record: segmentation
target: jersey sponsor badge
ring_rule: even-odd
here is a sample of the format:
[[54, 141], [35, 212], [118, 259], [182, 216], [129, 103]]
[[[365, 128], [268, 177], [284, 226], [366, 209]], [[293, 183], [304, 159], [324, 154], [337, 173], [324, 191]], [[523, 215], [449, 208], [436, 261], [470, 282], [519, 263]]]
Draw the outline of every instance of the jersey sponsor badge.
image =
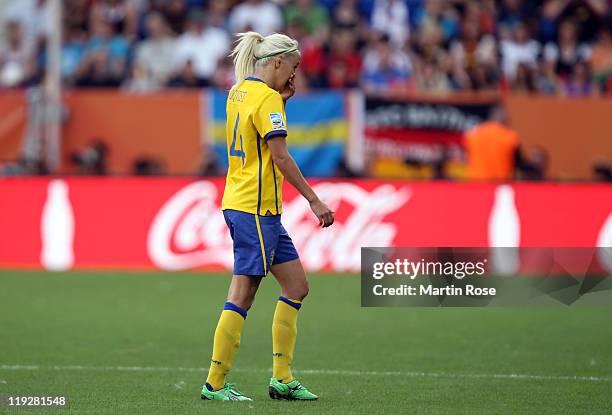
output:
[[284, 130], [285, 126], [282, 114], [280, 113], [270, 113], [269, 115], [273, 131], [274, 130]]

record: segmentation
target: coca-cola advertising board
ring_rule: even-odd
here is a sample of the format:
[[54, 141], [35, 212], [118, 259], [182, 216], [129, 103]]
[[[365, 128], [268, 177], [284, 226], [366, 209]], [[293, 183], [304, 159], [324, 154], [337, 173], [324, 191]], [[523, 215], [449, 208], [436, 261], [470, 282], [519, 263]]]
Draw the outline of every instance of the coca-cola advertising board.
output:
[[[612, 186], [604, 184], [549, 184], [521, 183], [511, 184], [389, 181], [373, 180], [327, 180], [311, 182], [318, 194], [336, 213], [336, 221], [332, 227], [321, 229], [306, 202], [290, 185], [285, 185], [282, 222], [288, 230], [308, 271], [356, 272], [360, 269], [360, 247], [385, 246], [428, 247], [481, 247], [496, 246], [519, 247], [579, 247], [612, 246]], [[52, 270], [89, 269], [231, 270], [233, 260], [231, 239], [220, 210], [220, 203], [225, 182], [222, 178], [202, 179], [166, 178], [9, 178], [0, 180], [0, 266], [6, 268], [42, 268]]]

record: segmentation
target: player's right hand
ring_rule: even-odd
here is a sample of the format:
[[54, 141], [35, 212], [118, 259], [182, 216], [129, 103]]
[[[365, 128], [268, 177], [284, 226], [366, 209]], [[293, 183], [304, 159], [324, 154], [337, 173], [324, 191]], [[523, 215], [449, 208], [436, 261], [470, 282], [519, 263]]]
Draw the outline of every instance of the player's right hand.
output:
[[310, 201], [310, 206], [313, 212], [319, 221], [319, 225], [323, 227], [323, 228], [331, 226], [334, 222], [334, 212], [323, 202], [319, 199], [317, 199], [311, 202]]
[[294, 81], [295, 77], [295, 73], [289, 77], [289, 78], [284, 88], [280, 93], [284, 103], [286, 103], [288, 99], [292, 97], [295, 93], [295, 85]]

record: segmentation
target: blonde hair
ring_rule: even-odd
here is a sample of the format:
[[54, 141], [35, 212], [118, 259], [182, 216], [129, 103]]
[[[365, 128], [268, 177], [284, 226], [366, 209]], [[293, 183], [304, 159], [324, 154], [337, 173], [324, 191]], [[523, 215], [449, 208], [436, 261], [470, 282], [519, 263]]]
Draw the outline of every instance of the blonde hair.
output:
[[283, 34], [275, 33], [265, 37], [257, 32], [249, 31], [251, 32], [239, 33], [237, 35], [238, 39], [237, 43], [230, 56], [232, 56], [234, 60], [236, 84], [238, 84], [254, 72], [256, 66], [264, 66], [274, 57], [282, 54], [284, 56], [294, 54], [299, 54], [298, 45], [298, 41], [291, 38]]

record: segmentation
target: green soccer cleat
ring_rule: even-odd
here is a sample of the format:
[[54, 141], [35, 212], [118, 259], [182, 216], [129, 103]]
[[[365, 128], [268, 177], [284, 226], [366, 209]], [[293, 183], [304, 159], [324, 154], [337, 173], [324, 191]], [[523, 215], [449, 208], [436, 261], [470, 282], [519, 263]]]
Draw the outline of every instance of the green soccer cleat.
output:
[[278, 399], [293, 400], [317, 400], [318, 396], [309, 391], [296, 379], [286, 384], [279, 382], [276, 378], [271, 378], [269, 389], [269, 394], [270, 398], [280, 400]]
[[253, 400], [245, 396], [239, 391], [236, 388], [235, 383], [226, 383], [223, 388], [216, 391], [209, 391], [205, 384], [202, 389], [201, 395], [201, 399], [206, 400], [233, 401], [251, 401]]

